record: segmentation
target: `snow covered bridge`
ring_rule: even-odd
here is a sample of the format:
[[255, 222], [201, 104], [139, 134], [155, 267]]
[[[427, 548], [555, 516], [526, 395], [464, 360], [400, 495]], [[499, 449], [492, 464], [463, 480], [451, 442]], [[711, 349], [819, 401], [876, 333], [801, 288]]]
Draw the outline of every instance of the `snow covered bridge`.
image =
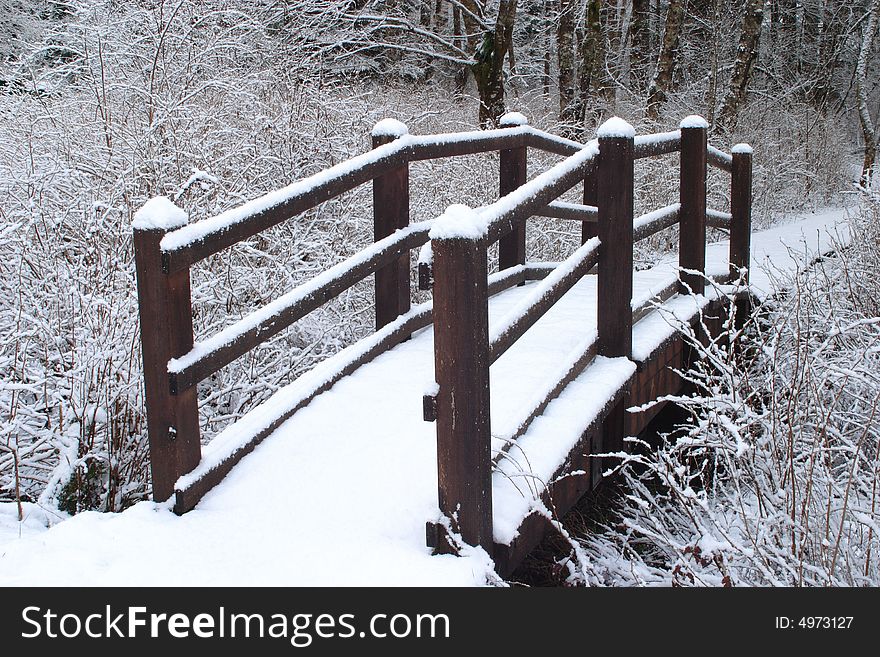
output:
[[[9, 584], [214, 585], [396, 584], [477, 585], [510, 572], [541, 537], [550, 514], [560, 514], [602, 479], [600, 460], [589, 455], [622, 449], [624, 436], [637, 434], [652, 417], [626, 410], [681, 386], [673, 371], [691, 357], [676, 328], [692, 321], [712, 333], [737, 287], [727, 284], [749, 267], [750, 290], [768, 291], [767, 266], [788, 271], [827, 249], [840, 210], [753, 235], [750, 249], [750, 148], [736, 146], [731, 156], [707, 147], [705, 122], [687, 118], [680, 131], [638, 138], [622, 120], [607, 122], [597, 140], [584, 146], [537, 131], [513, 115], [501, 130], [423, 137], [409, 136], [402, 125], [385, 121], [376, 126], [373, 151], [210, 220], [185, 226], [187, 217], [166, 199], [153, 199], [136, 216], [135, 239], [155, 502], [143, 502], [120, 514], [82, 513], [45, 533], [0, 545], [0, 579]], [[373, 180], [376, 243], [208, 339], [193, 342], [189, 267], [208, 255], [369, 180]], [[373, 272], [376, 285], [377, 332], [319, 364], [201, 448], [197, 419], [196, 383]], [[408, 225], [408, 162], [492, 150], [501, 150], [500, 200], [483, 208], [452, 207], [434, 222]], [[681, 150], [681, 203], [633, 218], [633, 160]], [[560, 264], [524, 262], [525, 221], [534, 214], [578, 221], [583, 225], [583, 246]], [[681, 228], [681, 255], [633, 274], [632, 243], [679, 221]], [[731, 214], [705, 210], [706, 163], [732, 171]], [[560, 163], [527, 182], [525, 159], [529, 146], [566, 156]], [[410, 256], [411, 249], [420, 249], [420, 285], [433, 290], [433, 301], [410, 308]], [[705, 247], [705, 221], [730, 227], [730, 240]], [[487, 274], [486, 248], [500, 238], [500, 271]], [[558, 196], [583, 181], [584, 204], [561, 203]], [[433, 551], [457, 551], [461, 556], [432, 556]]]
[[[672, 368], [685, 367], [690, 355], [670, 318], [701, 325], [708, 334], [719, 332], [732, 296], [728, 284], [741, 280], [750, 264], [751, 148], [740, 144], [728, 155], [708, 145], [706, 121], [688, 116], [677, 131], [637, 137], [631, 125], [616, 117], [599, 127], [598, 139], [583, 145], [531, 128], [520, 114], [509, 114], [499, 130], [415, 137], [399, 122], [385, 119], [373, 129], [374, 150], [206, 221], [188, 225], [186, 215], [164, 197], [151, 200], [135, 215], [134, 234], [154, 498], [160, 502], [173, 496], [175, 513], [188, 513], [262, 441], [296, 443], [300, 448], [277, 463], [295, 480], [305, 473], [333, 480], [340, 496], [364, 499], [364, 514], [382, 514], [392, 498], [409, 499], [436, 475], [438, 497], [409, 522], [427, 524], [427, 543], [438, 552], [457, 553], [479, 545], [503, 575], [509, 573], [539, 540], [552, 513], [561, 514], [602, 479], [601, 459], [590, 455], [623, 451], [625, 435], [638, 435], [658, 409], [629, 414], [626, 409], [678, 391], [682, 385]], [[194, 343], [189, 275], [196, 262], [367, 181], [373, 181], [375, 243], [352, 257], [205, 340]], [[200, 449], [196, 387], [200, 381], [356, 283], [375, 273], [376, 332], [314, 368]], [[435, 221], [409, 224], [409, 162], [500, 150], [500, 199], [479, 209], [456, 203]], [[680, 202], [633, 218], [633, 175], [635, 159], [680, 152]], [[534, 214], [582, 223], [583, 245], [561, 264], [525, 262], [525, 221]], [[679, 259], [633, 275], [633, 243], [677, 223], [680, 227]], [[730, 213], [706, 209], [706, 176], [709, 163], [731, 173]], [[706, 268], [706, 223], [730, 230], [729, 251]], [[526, 164], [529, 146], [566, 156], [562, 161], [527, 181]], [[411, 308], [410, 251], [419, 248], [419, 287], [433, 290], [433, 301]], [[345, 459], [391, 487], [385, 494], [366, 495], [356, 473], [338, 474]], [[308, 464], [327, 441], [355, 440], [324, 465]], [[580, 182], [585, 186], [583, 204], [561, 203], [559, 197]], [[315, 399], [332, 388], [346, 398], [336, 410]], [[488, 274], [487, 247], [499, 242], [499, 273]], [[342, 423], [308, 438], [323, 415]], [[426, 421], [436, 423], [436, 443], [424, 440]], [[285, 499], [291, 505], [313, 493], [302, 491]], [[336, 514], [352, 513], [342, 501]]]

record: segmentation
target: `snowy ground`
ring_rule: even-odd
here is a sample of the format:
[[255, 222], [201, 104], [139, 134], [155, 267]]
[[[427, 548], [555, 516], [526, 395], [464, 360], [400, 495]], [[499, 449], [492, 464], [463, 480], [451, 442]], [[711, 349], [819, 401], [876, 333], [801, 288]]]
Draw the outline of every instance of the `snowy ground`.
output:
[[[230, 476], [189, 514], [177, 518], [165, 504], [141, 503], [121, 514], [82, 513], [45, 531], [55, 520], [28, 504], [26, 521], [18, 524], [15, 505], [0, 504], [0, 585], [480, 585], [492, 578], [490, 562], [478, 551], [466, 557], [432, 556], [425, 544], [425, 522], [437, 517], [434, 425], [423, 422], [421, 397], [433, 379], [432, 335], [429, 329], [347, 377], [294, 416], [234, 469]], [[491, 374], [493, 433], [500, 435], [513, 425], [536, 391], [595, 327], [594, 279], [588, 276], [493, 366]], [[791, 269], [830, 248], [832, 233], [845, 241], [844, 210], [831, 210], [799, 218], [796, 222], [753, 235], [753, 284], [763, 293], [769, 292], [774, 273]], [[548, 457], [526, 449], [529, 465], [543, 476], [552, 471], [579, 425], [568, 408], [580, 406], [611, 378], [624, 377], [631, 366], [627, 361], [599, 361], [553, 403], [522, 440], [524, 445], [547, 444], [543, 436], [557, 436], [557, 443]], [[507, 539], [529, 505], [508, 477], [496, 476], [496, 539]], [[635, 298], [659, 287], [675, 273], [664, 265], [636, 275]], [[529, 290], [528, 286], [508, 291], [491, 300], [490, 319], [498, 319]], [[712, 245], [707, 252], [708, 271], [726, 270], [727, 244]]]

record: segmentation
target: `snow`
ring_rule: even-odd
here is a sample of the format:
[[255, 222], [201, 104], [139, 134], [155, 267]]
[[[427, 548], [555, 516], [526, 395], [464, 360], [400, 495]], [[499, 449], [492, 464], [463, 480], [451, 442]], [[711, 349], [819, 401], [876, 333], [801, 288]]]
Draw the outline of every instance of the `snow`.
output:
[[734, 145], [731, 152], [735, 154], [753, 154], [753, 148], [747, 143], [739, 143]]
[[176, 205], [166, 196], [157, 196], [147, 201], [133, 216], [132, 227], [136, 230], [172, 230], [187, 225], [188, 221], [188, 214]]
[[692, 128], [708, 129], [710, 124], [702, 117], [698, 115], [689, 115], [682, 120], [679, 127], [683, 129]]
[[725, 162], [729, 167], [732, 163], [732, 157], [730, 154], [726, 153], [711, 145], [707, 145], [707, 152], [715, 156], [719, 160]]
[[635, 130], [632, 125], [620, 117], [614, 116], [605, 121], [597, 130], [597, 136], [599, 139], [612, 138], [635, 138]]
[[374, 126], [371, 133], [373, 137], [392, 137], [397, 138], [409, 134], [409, 128], [402, 122], [392, 118], [386, 118], [377, 122]]
[[466, 205], [460, 204], [453, 204], [448, 207], [442, 216], [436, 219], [429, 233], [429, 237], [433, 240], [454, 239], [480, 239], [486, 235], [486, 224], [481, 221], [478, 213]]
[[499, 119], [499, 125], [507, 127], [514, 126], [523, 126], [528, 125], [528, 120], [526, 116], [519, 112], [508, 112]]
[[[438, 517], [435, 426], [422, 420], [422, 394], [435, 389], [432, 330], [426, 329], [342, 379], [293, 416], [235, 467], [228, 477], [184, 517], [174, 516], [169, 504], [141, 503], [120, 514], [84, 513], [46, 529], [56, 519], [40, 516], [38, 506], [26, 505], [27, 521], [18, 524], [15, 504], [0, 504], [0, 585], [31, 585], [174, 585], [482, 585], [493, 578], [484, 553], [474, 549], [462, 557], [432, 556], [424, 541], [424, 522]], [[494, 537], [501, 542], [513, 540], [521, 520], [538, 507], [535, 501], [584, 429], [636, 367], [631, 360], [598, 358], [552, 402], [501, 460], [493, 477]], [[585, 276], [491, 367], [493, 450], [496, 454], [536, 400], [596, 337], [596, 276]], [[806, 265], [839, 240], [846, 241], [845, 210], [829, 209], [753, 235], [752, 283], [759, 295], [771, 293], [773, 278]], [[208, 462], [261, 423], [285, 409], [307, 389], [338, 376], [341, 363], [365, 346], [360, 342], [277, 393], [269, 404], [204, 449]], [[686, 319], [715, 293], [711, 287], [702, 298], [675, 297], [662, 305], [670, 315], [651, 314], [635, 325], [633, 339], [636, 358], [672, 331], [671, 314]], [[651, 297], [678, 278], [674, 261], [634, 274], [634, 303]], [[499, 294], [490, 301], [490, 325], [496, 325], [536, 290], [534, 283]], [[707, 270], [716, 275], [727, 274], [727, 242], [707, 248]]]
[[635, 137], [635, 145], [637, 146], [649, 144], [657, 144], [680, 140], [681, 134], [679, 130], [673, 131], [643, 135], [639, 135]]

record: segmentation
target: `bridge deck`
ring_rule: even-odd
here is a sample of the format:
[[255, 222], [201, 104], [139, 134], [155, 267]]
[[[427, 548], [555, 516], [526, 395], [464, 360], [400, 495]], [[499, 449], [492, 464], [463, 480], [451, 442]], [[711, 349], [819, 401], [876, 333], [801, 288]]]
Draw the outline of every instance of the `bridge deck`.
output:
[[[422, 397], [434, 379], [431, 329], [427, 329], [345, 378], [297, 413], [241, 463], [191, 512], [178, 518], [164, 505], [145, 502], [119, 515], [84, 513], [39, 535], [0, 544], [0, 580], [8, 584], [168, 585], [334, 585], [473, 585], [493, 577], [491, 562], [477, 550], [465, 557], [433, 556], [425, 545], [425, 521], [437, 518], [435, 426], [422, 420]], [[493, 482], [496, 542], [508, 542], [531, 505], [531, 495], [557, 468], [590, 419], [633, 370], [631, 361], [599, 359], [555, 400], [503, 460]], [[512, 430], [536, 393], [556, 372], [566, 355], [595, 330], [595, 281], [587, 276], [491, 368], [493, 434], [499, 437]], [[777, 270], [793, 269], [797, 260], [788, 257], [781, 237], [802, 253], [826, 250], [830, 240], [824, 229], [843, 218], [840, 210], [753, 235], [753, 283], [758, 289], [769, 290], [767, 274], [758, 268], [769, 260]], [[634, 298], [647, 297], [675, 279], [674, 269], [664, 265], [635, 275]], [[647, 349], [671, 330], [662, 318], [648, 316], [634, 328], [635, 351]], [[490, 300], [490, 318], [498, 318], [529, 290], [527, 286], [507, 291]], [[721, 244], [707, 249], [707, 271], [718, 273], [726, 269], [727, 245]], [[672, 300], [680, 306], [693, 301]]]

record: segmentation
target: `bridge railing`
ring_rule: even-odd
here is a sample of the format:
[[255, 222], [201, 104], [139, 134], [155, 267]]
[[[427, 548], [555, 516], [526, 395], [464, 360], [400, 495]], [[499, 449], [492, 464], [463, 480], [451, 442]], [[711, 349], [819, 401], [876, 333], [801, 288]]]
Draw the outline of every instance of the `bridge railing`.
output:
[[[513, 434], [501, 437], [503, 446], [511, 445], [559, 392], [585, 369], [595, 356], [632, 358], [632, 326], [649, 308], [632, 308], [634, 242], [679, 223], [679, 282], [659, 294], [665, 300], [677, 292], [703, 292], [707, 222], [730, 230], [730, 276], [744, 274], [749, 264], [751, 189], [751, 148], [739, 144], [731, 156], [707, 145], [708, 124], [699, 117], [687, 117], [679, 131], [636, 137], [631, 125], [615, 117], [599, 128], [598, 139], [565, 153], [569, 157], [531, 180], [525, 181], [524, 165], [509, 168], [508, 192], [491, 205], [473, 210], [465, 206], [451, 206], [431, 227], [432, 276], [419, 277], [433, 280], [435, 374], [437, 389], [424, 399], [425, 419], [436, 422], [438, 453], [438, 498], [442, 521], [428, 524], [428, 543], [440, 551], [455, 551], [449, 529], [467, 543], [481, 546], [493, 554], [492, 501], [492, 471], [498, 455], [493, 458], [491, 444], [489, 366], [597, 264], [597, 325], [595, 339], [587, 339], [562, 368], [565, 373], [522, 418]], [[501, 236], [517, 235], [516, 257], [501, 263], [501, 267], [524, 263], [526, 218], [534, 214], [582, 221], [583, 245], [542, 280], [515, 309], [493, 326], [488, 321], [487, 247]], [[676, 204], [633, 218], [634, 160], [680, 151], [680, 200]], [[731, 173], [731, 213], [706, 210], [706, 178], [708, 163]], [[603, 420], [601, 452], [622, 450], [626, 405], [617, 402]], [[560, 203], [557, 199], [583, 179], [585, 204]], [[598, 459], [594, 459], [591, 478], [599, 477]]]
[[[525, 153], [528, 146], [563, 155], [578, 151], [581, 145], [529, 127], [516, 115], [510, 115], [501, 129], [439, 135], [411, 136], [402, 123], [386, 120], [374, 127], [373, 150], [209, 219], [188, 225], [185, 213], [163, 197], [152, 200], [136, 213], [133, 228], [148, 431], [154, 499], [163, 500], [175, 495], [175, 512], [186, 512], [243, 457], [290, 416], [345, 375], [432, 322], [431, 303], [410, 308], [410, 251], [427, 243], [431, 222], [409, 223], [409, 162], [500, 151], [500, 194], [505, 195], [525, 180]], [[367, 182], [373, 182], [374, 243], [212, 336], [196, 341], [193, 332], [190, 269], [202, 260]], [[375, 274], [376, 333], [334, 357], [333, 368], [317, 368], [298, 379], [299, 387], [285, 399], [270, 399], [262, 413], [242, 419], [234, 432], [221, 434], [202, 450], [198, 414], [197, 384], [360, 281]], [[509, 217], [492, 229], [500, 241], [502, 272], [483, 281], [489, 294], [544, 276], [547, 269], [525, 267], [524, 228], [518, 221], [522, 213], [518, 209], [516, 222]], [[566, 210], [545, 210], [539, 201], [527, 206], [534, 213]]]

